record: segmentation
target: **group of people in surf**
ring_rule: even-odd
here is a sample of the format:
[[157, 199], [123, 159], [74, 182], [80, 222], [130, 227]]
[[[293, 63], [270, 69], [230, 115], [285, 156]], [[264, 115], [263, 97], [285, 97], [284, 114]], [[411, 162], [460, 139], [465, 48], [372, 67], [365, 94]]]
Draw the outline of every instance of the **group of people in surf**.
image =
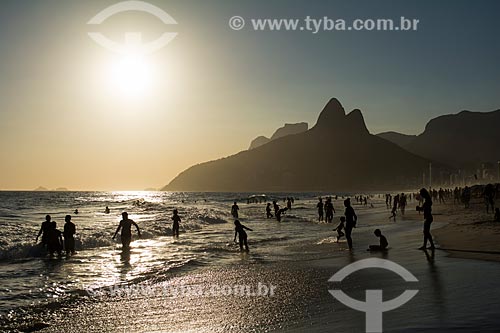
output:
[[[36, 238], [36, 243], [41, 235], [41, 243], [50, 255], [57, 254], [61, 255], [64, 249], [67, 255], [75, 254], [75, 240], [76, 226], [71, 220], [71, 215], [66, 215], [63, 233], [57, 229], [57, 225], [48, 214]], [[430, 231], [433, 220], [432, 209], [434, 191], [430, 192], [423, 187], [417, 195], [411, 194], [410, 198], [415, 197], [421, 204], [415, 209], [419, 212], [423, 212], [424, 222], [423, 235], [424, 233], [423, 245], [420, 249], [435, 249], [433, 239]], [[347, 241], [349, 249], [353, 248], [352, 232], [357, 222], [357, 216], [351, 204], [351, 200], [348, 198], [344, 200], [344, 216], [340, 216], [340, 224], [333, 230], [337, 232], [337, 242], [344, 236]], [[123, 212], [121, 220], [112, 238], [114, 239], [121, 230], [121, 241], [123, 248], [129, 248], [132, 237], [132, 226], [136, 227], [139, 238], [141, 234], [139, 226], [133, 220], [129, 219], [127, 212]], [[239, 207], [235, 200], [230, 211], [234, 219], [235, 231], [234, 242], [238, 236], [240, 250], [248, 250], [247, 230], [253, 231], [239, 222]], [[324, 203], [322, 197], [317, 200], [318, 221], [332, 222], [335, 211], [331, 197], [327, 197]], [[266, 217], [271, 218], [275, 217], [277, 221], [281, 221], [282, 215], [287, 211], [292, 209], [293, 198], [285, 198], [286, 208], [280, 208], [277, 201], [273, 201], [271, 209], [271, 203], [266, 204]], [[398, 208], [403, 215], [407, 201], [407, 195], [403, 193], [394, 196], [386, 195], [386, 205], [392, 202], [392, 213], [391, 218], [395, 218], [395, 214]], [[494, 207], [494, 200], [496, 192], [495, 187], [487, 185], [483, 194], [488, 211], [494, 211], [496, 221], [500, 222], [500, 209]], [[380, 229], [376, 229], [374, 233], [380, 240], [380, 245], [369, 246], [369, 250], [387, 250], [388, 243], [386, 237], [381, 233]], [[172, 233], [174, 237], [179, 237], [179, 225], [181, 221], [178, 210], [174, 208], [172, 219]], [[440, 189], [436, 196], [440, 202], [445, 202], [446, 198], [457, 191], [448, 191]], [[362, 204], [366, 203], [366, 198], [357, 198], [357, 202]], [[460, 191], [462, 195], [468, 191], [467, 187]], [[104, 213], [109, 214], [110, 210], [107, 206]], [[430, 248], [426, 247], [429, 242]]]
[[334, 215], [335, 211], [332, 201], [332, 197], [327, 197], [325, 203], [323, 203], [323, 199], [320, 197], [316, 207], [317, 207], [318, 215], [318, 221], [324, 221], [330, 224], [333, 220]]
[[52, 257], [56, 253], [60, 256], [64, 250], [68, 256], [75, 253], [75, 241], [74, 236], [76, 232], [76, 226], [71, 220], [71, 215], [65, 215], [65, 222], [63, 232], [57, 229], [57, 223], [53, 221], [51, 215], [46, 215], [46, 220], [42, 224], [35, 241], [37, 243], [41, 235], [41, 244]]

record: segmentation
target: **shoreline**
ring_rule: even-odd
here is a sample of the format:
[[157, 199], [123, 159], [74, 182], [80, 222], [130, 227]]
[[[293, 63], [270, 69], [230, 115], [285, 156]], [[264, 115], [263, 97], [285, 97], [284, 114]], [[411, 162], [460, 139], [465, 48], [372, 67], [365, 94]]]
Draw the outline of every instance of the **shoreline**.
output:
[[471, 203], [470, 208], [466, 209], [461, 205], [448, 204], [435, 206], [435, 221], [443, 222], [446, 224], [431, 231], [439, 249], [447, 252], [450, 257], [466, 259], [492, 261], [500, 262], [500, 223], [494, 221], [493, 213], [487, 214], [482, 200], [475, 200]]

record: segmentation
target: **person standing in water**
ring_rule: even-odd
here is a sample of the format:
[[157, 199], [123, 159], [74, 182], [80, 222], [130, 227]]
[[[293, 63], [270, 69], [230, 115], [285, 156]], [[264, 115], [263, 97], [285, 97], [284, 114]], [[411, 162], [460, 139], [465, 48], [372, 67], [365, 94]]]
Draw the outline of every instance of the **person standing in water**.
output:
[[271, 203], [267, 203], [266, 210], [266, 216], [268, 219], [273, 217], [272, 213], [271, 212]]
[[233, 217], [233, 218], [238, 219], [238, 214], [239, 216], [238, 212], [239, 208], [236, 201], [234, 201], [234, 203], [231, 209], [231, 213]]
[[324, 208], [326, 221], [327, 223], [331, 223], [333, 220], [334, 215], [335, 211], [332, 201], [331, 197], [329, 197], [326, 201]]
[[339, 242], [340, 238], [344, 236], [345, 235], [343, 231], [341, 231], [345, 229], [345, 220], [346, 220], [344, 216], [340, 217], [340, 222], [338, 226], [334, 229], [333, 230], [333, 231], [337, 231], [337, 243]]
[[254, 231], [253, 230], [241, 224], [239, 220], [235, 220], [234, 225], [235, 223], [235, 231], [234, 242], [236, 242], [236, 238], [238, 234], [239, 236], [239, 243], [240, 251], [243, 251], [243, 246], [245, 246], [245, 250], [249, 252], [249, 249], [247, 239], [247, 235], [245, 231], [245, 229], [250, 231]]
[[173, 221], [173, 228], [172, 226], [173, 236], [175, 237], [179, 237], [179, 224], [181, 221], [181, 219], [178, 214], [178, 210], [174, 208], [173, 213], [172, 219]]
[[51, 217], [50, 215], [46, 215], [46, 219], [42, 224], [38, 234], [36, 237], [36, 241], [35, 242], [37, 243], [40, 236], [41, 235], [42, 236], [41, 240], [41, 244], [45, 247], [47, 246], [47, 242], [48, 232], [50, 230], [51, 226]]
[[63, 246], [62, 233], [57, 229], [57, 225], [55, 221], [51, 221], [53, 222], [50, 222], [50, 227], [47, 233], [47, 249], [51, 257], [52, 256], [53, 256], [56, 251], [60, 257], [61, 255]]
[[63, 230], [64, 242], [64, 246], [66, 254], [67, 255], [71, 254], [75, 254], [75, 243], [74, 236], [76, 232], [76, 228], [75, 224], [71, 221], [71, 215], [66, 215], [65, 219], [64, 232]]
[[350, 199], [349, 198], [344, 201], [345, 211], [344, 216], [345, 214], [346, 221], [345, 232], [345, 236], [347, 240], [349, 248], [351, 251], [353, 248], [353, 244], [351, 236], [352, 230], [352, 229], [356, 227], [357, 219], [357, 215], [356, 215], [354, 210], [351, 205]]
[[276, 201], [273, 201], [273, 207], [275, 214], [276, 215], [280, 209], [280, 208]]
[[109, 214], [110, 212], [110, 210], [108, 206], [106, 206], [105, 209], [105, 214]]
[[130, 247], [131, 237], [131, 228], [133, 224], [136, 228], [138, 233], [138, 237], [140, 237], [141, 236], [139, 227], [138, 226], [134, 221], [128, 218], [128, 213], [123, 211], [122, 215], [122, 219], [119, 224], [112, 239], [115, 239], [116, 236], [120, 230], [121, 228], [121, 239], [122, 245], [125, 249]]
[[420, 189], [420, 194], [424, 201], [423, 206], [417, 206], [417, 211], [423, 211], [424, 217], [424, 231], [423, 229], [424, 237], [424, 241], [423, 246], [418, 249], [420, 250], [425, 250], [427, 246], [427, 242], [429, 241], [430, 245], [429, 249], [434, 250], [435, 248], [432, 236], [430, 232], [431, 224], [433, 222], [432, 209], [432, 201], [430, 193], [424, 188]]
[[324, 209], [323, 210], [324, 206], [322, 199], [323, 198], [319, 198], [319, 201], [317, 205], [318, 213], [318, 221], [323, 221]]
[[290, 210], [292, 209], [292, 202], [290, 197], [288, 197], [287, 200], [287, 209]]

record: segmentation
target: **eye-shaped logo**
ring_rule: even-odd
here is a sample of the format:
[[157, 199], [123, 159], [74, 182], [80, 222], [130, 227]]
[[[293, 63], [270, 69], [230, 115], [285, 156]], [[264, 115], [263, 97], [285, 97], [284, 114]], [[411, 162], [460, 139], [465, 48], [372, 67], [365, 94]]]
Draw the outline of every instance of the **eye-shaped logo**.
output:
[[[383, 302], [382, 290], [366, 290], [366, 301], [364, 302], [352, 298], [340, 290], [328, 290], [334, 297], [342, 303], [351, 308], [366, 313], [366, 332], [382, 332], [382, 316], [383, 312], [389, 311], [397, 308], [403, 305], [413, 298], [418, 292], [418, 290], [406, 290], [399, 296], [389, 301]], [[359, 270], [369, 268], [382, 268], [393, 272], [399, 275], [407, 282], [418, 282], [416, 277], [403, 267], [391, 261], [383, 259], [371, 258], [355, 262], [341, 269], [328, 280], [330, 282], [340, 282], [349, 275]]]
[[[150, 54], [157, 51], [165, 46], [176, 37], [177, 33], [169, 32], [165, 32], [156, 40], [143, 44], [142, 41], [142, 34], [139, 32], [125, 32], [125, 43], [121, 44], [111, 40], [106, 37], [101, 33], [97, 32], [89, 32], [88, 34], [95, 42], [111, 51], [123, 54], [130, 53], [133, 49], [133, 53]], [[167, 12], [149, 3], [141, 1], [123, 1], [105, 8], [90, 20], [87, 24], [92, 25], [100, 25], [108, 18], [116, 14], [128, 11], [138, 11], [145, 12], [157, 17], [165, 24], [178, 24]]]

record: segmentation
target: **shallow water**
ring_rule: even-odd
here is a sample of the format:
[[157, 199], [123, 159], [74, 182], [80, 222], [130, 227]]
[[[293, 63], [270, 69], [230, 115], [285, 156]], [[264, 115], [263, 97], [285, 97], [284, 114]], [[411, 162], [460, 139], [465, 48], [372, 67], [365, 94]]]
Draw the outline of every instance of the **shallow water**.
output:
[[[230, 209], [233, 199], [246, 198], [251, 194], [140, 192], [0, 192], [0, 277], [2, 284], [0, 291], [0, 313], [22, 306], [46, 302], [90, 289], [94, 289], [114, 285], [131, 284], [150, 279], [164, 278], [169, 270], [189, 269], [193, 267], [237, 260], [238, 247], [233, 243], [234, 227]], [[249, 242], [256, 261], [279, 256], [285, 259], [293, 259], [279, 250], [280, 245], [288, 245], [303, 241], [314, 242], [325, 230], [325, 225], [315, 223], [315, 194], [305, 193], [294, 204], [295, 208], [285, 216], [281, 224], [272, 219], [265, 220], [265, 203], [247, 204], [245, 199], [240, 204], [240, 221], [255, 231], [249, 233]], [[64, 215], [71, 214], [77, 228], [76, 243], [77, 255], [70, 257], [47, 257], [41, 246], [33, 243], [46, 214], [50, 214], [58, 224], [58, 229], [63, 230]], [[121, 211], [127, 211], [130, 218], [137, 222], [141, 229], [142, 237], [133, 239], [131, 253], [122, 253], [119, 238], [115, 241], [111, 239], [120, 219]], [[179, 240], [171, 237], [171, 217], [173, 208], [178, 208], [182, 221], [180, 225], [181, 234]], [[275, 194], [270, 197], [280, 198], [280, 205], [285, 194]], [[106, 206], [112, 211], [108, 214], [103, 213]], [[335, 204], [340, 210], [340, 200]], [[80, 212], [76, 215], [72, 213], [76, 209]]]
[[[232, 243], [234, 232], [230, 210], [233, 198], [243, 198], [248, 194], [177, 194], [154, 192], [120, 193], [54, 193], [0, 193], [2, 197], [2, 231], [0, 274], [2, 285], [0, 296], [1, 319], [9, 327], [24, 327], [48, 320], [51, 324], [47, 331], [77, 331], [73, 319], [90, 331], [122, 330], [133, 331], [208, 331], [216, 332], [239, 331], [330, 331], [351, 332], [364, 331], [364, 314], [346, 307], [327, 293], [333, 286], [327, 279], [345, 265], [364, 258], [377, 257], [389, 259], [402, 265], [417, 277], [419, 293], [403, 307], [384, 314], [384, 331], [405, 332], [470, 332], [497, 331], [500, 324], [498, 313], [500, 290], [496, 285], [500, 270], [499, 263], [448, 258], [445, 252], [437, 251], [433, 254], [415, 250], [421, 245], [421, 222], [417, 212], [408, 212], [407, 217], [395, 223], [388, 220], [388, 212], [381, 201], [374, 199], [375, 208], [354, 205], [360, 219], [354, 233], [354, 252], [347, 251], [345, 241], [336, 244], [334, 229], [341, 209], [341, 200], [334, 202], [337, 213], [334, 225], [316, 222], [316, 194], [300, 194], [293, 210], [286, 215], [282, 223], [265, 219], [265, 205], [240, 203], [241, 222], [254, 230], [249, 232], [250, 254], [240, 254], [237, 246]], [[208, 285], [216, 283], [241, 283], [254, 284], [260, 281], [271, 282], [278, 287], [276, 297], [266, 299], [223, 297], [208, 298], [161, 296], [117, 300], [107, 293], [110, 287], [123, 286]], [[76, 207], [81, 211], [74, 219], [83, 246], [73, 258], [33, 257], [33, 239], [45, 214], [50, 212], [58, 222]], [[355, 273], [340, 284], [343, 290], [352, 297], [363, 300], [366, 289], [383, 289], [385, 300], [396, 297], [409, 286], [393, 273], [376, 270]], [[123, 252], [118, 243], [110, 240], [122, 210], [127, 210], [140, 226], [146, 237], [134, 241], [130, 252]], [[372, 233], [375, 227], [381, 228], [389, 241], [390, 250], [386, 254], [366, 252], [366, 245], [378, 242]], [[178, 207], [182, 218], [180, 239], [170, 237], [170, 211]], [[29, 206], [33, 207], [14, 211], [16, 201]], [[108, 215], [101, 213], [107, 204], [113, 211]], [[89, 298], [88, 292], [100, 295], [99, 299]], [[434, 227], [440, 226], [437, 217]], [[71, 310], [72, 316], [63, 315]]]

